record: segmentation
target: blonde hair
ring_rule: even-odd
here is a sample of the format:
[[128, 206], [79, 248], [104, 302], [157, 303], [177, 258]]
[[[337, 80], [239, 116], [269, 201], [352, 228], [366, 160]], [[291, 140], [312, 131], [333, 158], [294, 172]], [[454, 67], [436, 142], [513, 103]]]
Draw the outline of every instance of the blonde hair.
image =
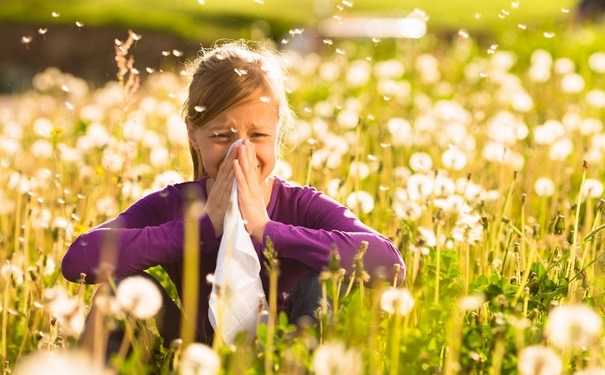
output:
[[[284, 78], [286, 73], [284, 65], [278, 53], [259, 43], [241, 40], [215, 43], [211, 49], [202, 49], [199, 56], [194, 62], [194, 68], [184, 109], [185, 119], [188, 125], [197, 128], [202, 127], [233, 107], [251, 100], [254, 94], [258, 94], [259, 90], [276, 102], [278, 113], [279, 138], [280, 146], [284, 144], [284, 135], [291, 129], [294, 117], [287, 100]], [[190, 144], [190, 150], [193, 164], [194, 180], [199, 179], [206, 174], [198, 154]]]

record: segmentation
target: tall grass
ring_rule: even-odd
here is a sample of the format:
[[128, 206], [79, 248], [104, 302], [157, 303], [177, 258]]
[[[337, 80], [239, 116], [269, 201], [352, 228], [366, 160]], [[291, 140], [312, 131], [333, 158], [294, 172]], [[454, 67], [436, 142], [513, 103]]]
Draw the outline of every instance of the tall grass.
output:
[[[538, 373], [541, 365], [568, 374], [605, 365], [602, 334], [604, 267], [602, 232], [605, 139], [603, 135], [605, 57], [597, 26], [555, 29], [555, 35], [517, 31], [507, 49], [484, 44], [462, 33], [447, 40], [428, 35], [421, 40], [325, 41], [323, 54], [287, 52], [293, 77], [288, 81], [291, 103], [300, 120], [291, 140], [295, 148], [285, 156], [275, 172], [298, 183], [309, 183], [348, 205], [364, 222], [393, 239], [407, 263], [406, 285], [394, 289], [391, 280], [369, 280], [372, 288], [363, 287], [367, 276], [359, 260], [354, 273], [343, 275], [336, 255], [322, 277], [325, 298], [318, 327], [293, 327], [271, 307], [271, 324], [261, 324], [251, 346], [243, 341], [234, 348], [218, 343], [210, 352], [173, 342], [172, 351], [161, 351], [145, 364], [169, 374], [196, 362], [198, 367], [219, 359], [223, 373], [404, 373]], [[51, 366], [49, 359], [73, 354], [94, 287], [65, 282], [58, 268], [66, 248], [77, 235], [118, 213], [147, 192], [191, 176], [185, 127], [179, 112], [185, 96], [186, 77], [180, 72], [141, 73], [141, 87], [128, 83], [127, 73], [137, 74], [127, 60], [123, 78], [94, 89], [79, 79], [51, 68], [35, 77], [33, 90], [16, 97], [11, 106], [1, 109], [0, 178], [6, 182], [0, 193], [1, 354], [7, 374], [21, 361]], [[127, 373], [143, 372], [136, 356], [112, 365]], [[197, 363], [195, 353], [214, 356]], [[279, 264], [272, 259], [271, 270], [277, 275]], [[586, 310], [564, 310], [581, 304]], [[557, 324], [556, 336], [549, 324]]]

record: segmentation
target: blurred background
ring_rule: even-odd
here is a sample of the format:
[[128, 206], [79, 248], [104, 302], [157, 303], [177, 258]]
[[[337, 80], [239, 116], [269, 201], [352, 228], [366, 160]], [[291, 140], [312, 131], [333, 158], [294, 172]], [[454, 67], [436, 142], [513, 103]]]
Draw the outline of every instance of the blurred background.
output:
[[414, 15], [423, 19], [428, 32], [440, 38], [446, 39], [461, 32], [469, 32], [488, 46], [493, 42], [493, 34], [499, 34], [498, 43], [506, 43], [506, 30], [529, 29], [546, 30], [556, 24], [584, 22], [588, 18], [593, 18], [602, 5], [600, 0], [557, 0], [541, 1], [423, 0], [122, 0], [0, 0], [0, 93], [13, 93], [29, 89], [34, 74], [52, 66], [94, 83], [115, 79], [114, 45], [116, 40], [125, 40], [130, 29], [142, 37], [135, 46], [136, 65], [144, 75], [144, 70], [172, 69], [195, 57], [201, 46], [208, 46], [217, 39], [228, 38], [272, 39], [278, 48], [295, 48], [300, 50], [332, 52], [326, 38], [396, 38], [400, 37], [396, 20]]

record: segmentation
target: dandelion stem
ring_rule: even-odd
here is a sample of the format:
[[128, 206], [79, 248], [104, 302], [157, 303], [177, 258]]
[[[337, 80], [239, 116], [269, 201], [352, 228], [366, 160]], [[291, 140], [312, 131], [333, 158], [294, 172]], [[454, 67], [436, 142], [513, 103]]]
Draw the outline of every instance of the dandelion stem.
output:
[[393, 329], [391, 339], [391, 359], [390, 357], [391, 364], [390, 371], [390, 375], [398, 375], [399, 361], [400, 343], [401, 331], [401, 327], [402, 315], [396, 311], [393, 318]]
[[[199, 230], [199, 216], [201, 211], [200, 202], [193, 192], [189, 192], [185, 205], [184, 238], [183, 269], [183, 308], [181, 314], [181, 320], [180, 335], [183, 341], [183, 347], [186, 347], [195, 340], [197, 308], [198, 302], [199, 259], [200, 261], [199, 248], [200, 239]], [[220, 330], [216, 332], [215, 337], [221, 336]], [[190, 325], [186, 323], [190, 317]], [[220, 321], [220, 316], [216, 319]]]
[[586, 166], [586, 162], [584, 162], [582, 177], [577, 198], [576, 206], [576, 210], [574, 220], [574, 225], [573, 230], [574, 230], [572, 243], [570, 247], [569, 261], [568, 266], [566, 278], [570, 278], [572, 273], [575, 268], [576, 256], [576, 248], [578, 245], [577, 241], [578, 235], [580, 215], [580, 210], [582, 199], [583, 187], [585, 182], [587, 169]]
[[440, 226], [438, 223], [436, 230], [436, 237], [437, 239], [435, 247], [436, 249], [436, 254], [435, 277], [435, 282], [434, 301], [435, 305], [439, 303], [440, 293], [440, 288], [441, 254], [441, 247], [439, 239], [441, 236]]

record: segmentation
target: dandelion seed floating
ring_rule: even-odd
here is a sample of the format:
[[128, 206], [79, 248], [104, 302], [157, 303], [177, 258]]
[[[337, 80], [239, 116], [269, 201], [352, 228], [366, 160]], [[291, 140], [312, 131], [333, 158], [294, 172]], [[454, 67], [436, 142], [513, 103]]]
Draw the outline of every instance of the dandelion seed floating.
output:
[[206, 107], [204, 106], [195, 106], [194, 109], [196, 112], [200, 112], [200, 113], [205, 111], [206, 109]]
[[348, 8], [353, 7], [353, 2], [345, 0], [343, 0], [342, 3], [345, 6], [350, 7]]
[[243, 69], [234, 68], [235, 73], [239, 76], [241, 77], [242, 76], [246, 75], [248, 73], [247, 70]]
[[198, 0], [198, 4], [203, 5], [205, 5], [206, 1], [205, 3], [205, 0]]
[[519, 7], [519, 2], [513, 2], [512, 1], [511, 6], [513, 9], [518, 9]]
[[25, 44], [26, 45], [27, 45], [32, 41], [33, 37], [29, 36], [22, 36], [21, 39], [21, 43]]
[[173, 51], [172, 49], [172, 55], [174, 55], [176, 57], [181, 57], [183, 56], [183, 52], [179, 50], [174, 49]]
[[570, 12], [571, 11], [567, 8], [561, 8], [561, 12], [566, 14]]
[[170, 55], [172, 53], [169, 51], [162, 51], [161, 54], [166, 57]]
[[528, 27], [524, 24], [518, 24], [518, 28], [524, 30], [528, 29], [526, 28]]
[[53, 11], [51, 14], [51, 15], [53, 18], [57, 18], [60, 17], [60, 13], [56, 12]]
[[289, 40], [287, 39], [282, 39], [281, 42], [284, 46], [285, 45], [289, 43]]
[[254, 2], [260, 5], [264, 5], [264, 1], [262, 0], [254, 0]]
[[553, 32], [544, 32], [543, 36], [548, 39], [550, 39], [554, 38], [556, 34]]
[[260, 99], [260, 101], [264, 103], [268, 103], [270, 102], [270, 98], [267, 96], [261, 96]]
[[333, 45], [333, 40], [331, 39], [323, 39], [323, 43], [327, 45]]
[[460, 36], [462, 38], [467, 39], [469, 38], [469, 34], [467, 30], [463, 29], [460, 29], [458, 32], [458, 36]]
[[46, 28], [39, 28], [38, 30], [38, 34], [41, 35], [45, 35], [47, 33], [48, 29]]
[[338, 48], [337, 48], [335, 52], [337, 54], [342, 55], [346, 55], [346, 52], [345, 51]]
[[78, 28], [82, 28], [84, 25], [85, 24], [79, 21], [75, 21], [77, 22], [75, 23]]
[[146, 70], [146, 72], [150, 74], [155, 72], [156, 71], [152, 68], [148, 67], [144, 70]]

